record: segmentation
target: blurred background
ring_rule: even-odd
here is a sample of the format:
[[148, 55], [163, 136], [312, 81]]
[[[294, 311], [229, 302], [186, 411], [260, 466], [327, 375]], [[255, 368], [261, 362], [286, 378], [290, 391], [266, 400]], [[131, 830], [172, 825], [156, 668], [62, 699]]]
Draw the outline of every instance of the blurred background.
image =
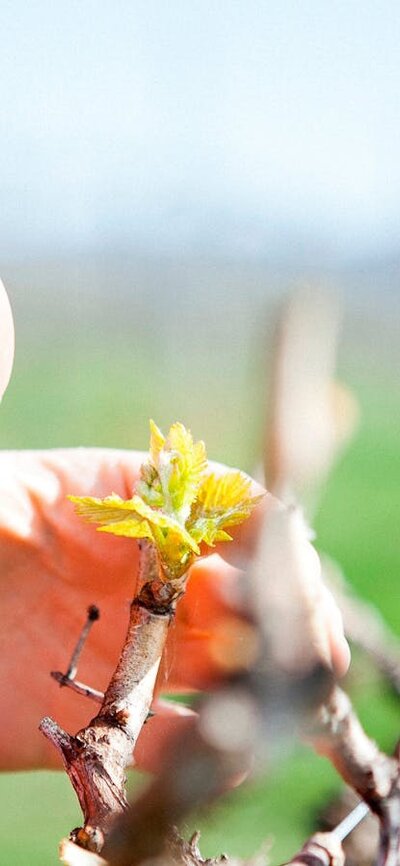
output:
[[[398, 522], [400, 469], [399, 449], [400, 193], [400, 9], [396, 1], [358, 2], [222, 0], [218, 3], [150, 0], [14, 3], [1, 3], [0, 95], [0, 271], [14, 308], [17, 342], [14, 376], [1, 408], [0, 445], [7, 448], [88, 445], [146, 448], [149, 416], [163, 427], [179, 418], [208, 443], [209, 455], [252, 472], [259, 458], [275, 322], [283, 298], [303, 283], [320, 288], [341, 300], [343, 322], [339, 370], [362, 406], [358, 435], [329, 480], [317, 518], [317, 545], [338, 559], [355, 588], [379, 605], [394, 630], [400, 627]], [[235, 795], [203, 825], [204, 853], [249, 853], [269, 833], [276, 837], [272, 863], [290, 854], [316, 824], [317, 809], [340, 784], [326, 763], [300, 749], [296, 766]], [[7, 859], [12, 866], [56, 863], [57, 838], [78, 821], [78, 810], [62, 773], [0, 776]], [[388, 749], [396, 741], [396, 704], [380, 681], [356, 667], [355, 700], [370, 731]], [[27, 827], [35, 849], [26, 851]]]

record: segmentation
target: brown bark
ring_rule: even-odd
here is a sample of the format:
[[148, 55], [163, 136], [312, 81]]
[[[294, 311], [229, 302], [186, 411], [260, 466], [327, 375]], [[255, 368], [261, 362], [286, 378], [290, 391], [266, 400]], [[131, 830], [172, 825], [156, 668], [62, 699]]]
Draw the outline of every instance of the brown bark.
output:
[[132, 761], [132, 754], [139, 734], [149, 712], [160, 662], [176, 597], [182, 590], [182, 580], [178, 586], [163, 581], [156, 553], [152, 545], [146, 543], [141, 545], [141, 565], [139, 577], [139, 595], [132, 601], [126, 639], [118, 664], [107, 689], [99, 711], [89, 724], [74, 736], [68, 734], [49, 718], [42, 719], [40, 728], [60, 752], [67, 773], [78, 797], [84, 816], [84, 828], [73, 832], [72, 838], [84, 847], [97, 852], [101, 850], [112, 819], [127, 807], [125, 791], [125, 769]]
[[332, 762], [344, 780], [353, 787], [375, 812], [378, 808], [380, 803], [390, 792], [397, 774], [397, 761], [381, 752], [375, 742], [366, 735], [353, 709], [349, 697], [338, 687], [334, 687], [328, 701], [322, 705], [312, 726], [311, 737], [312, 742], [318, 752], [327, 756]]
[[399, 866], [400, 860], [400, 784], [399, 763], [397, 757], [391, 757], [381, 752], [375, 742], [366, 735], [354, 711], [347, 695], [339, 688], [335, 686], [328, 701], [321, 706], [316, 719], [308, 731], [308, 736], [316, 750], [329, 758], [342, 777], [367, 803], [380, 820], [381, 826], [380, 855], [378, 863], [382, 866]]

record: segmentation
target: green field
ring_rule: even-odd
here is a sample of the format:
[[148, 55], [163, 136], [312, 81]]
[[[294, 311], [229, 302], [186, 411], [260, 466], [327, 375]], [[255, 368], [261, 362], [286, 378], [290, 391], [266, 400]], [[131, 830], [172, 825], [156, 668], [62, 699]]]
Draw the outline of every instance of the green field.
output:
[[[106, 346], [94, 343], [83, 352], [60, 347], [57, 359], [44, 348], [34, 347], [18, 357], [13, 381], [1, 410], [0, 447], [44, 447], [85, 444], [145, 448], [147, 439], [147, 418], [152, 415], [162, 426], [179, 417], [191, 426], [196, 436], [205, 437], [211, 456], [250, 470], [254, 464], [261, 411], [253, 411], [261, 402], [262, 386], [252, 375], [252, 364], [230, 355], [223, 375], [216, 376], [211, 360], [194, 349], [191, 368], [185, 359], [173, 358], [166, 366], [142, 346], [141, 362], [135, 364], [126, 346], [121, 348], [117, 361]], [[362, 407], [362, 421], [358, 435], [334, 472], [323, 496], [317, 522], [317, 546], [338, 560], [355, 587], [367, 598], [376, 602], [394, 630], [400, 632], [400, 559], [398, 519], [400, 500], [400, 388], [389, 373], [369, 380], [348, 372]], [[224, 851], [247, 855], [267, 837], [274, 840], [270, 862], [278, 863], [291, 854], [316, 825], [318, 810], [341, 784], [327, 763], [303, 748], [289, 758], [271, 767], [269, 774], [229, 796], [210, 817], [196, 816], [192, 826], [201, 826], [204, 855]], [[11, 866], [49, 866], [57, 863], [57, 840], [79, 822], [79, 810], [63, 773], [24, 773], [0, 776], [0, 793], [3, 825], [1, 861]], [[390, 750], [398, 737], [398, 703], [366, 663], [356, 657], [355, 668], [359, 675], [349, 674], [349, 687], [368, 731]]]

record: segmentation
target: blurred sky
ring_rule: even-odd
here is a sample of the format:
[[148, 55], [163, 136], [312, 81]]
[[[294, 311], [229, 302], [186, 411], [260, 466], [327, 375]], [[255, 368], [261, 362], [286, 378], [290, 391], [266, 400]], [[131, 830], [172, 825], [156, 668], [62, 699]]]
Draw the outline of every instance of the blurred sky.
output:
[[298, 253], [315, 248], [337, 256], [392, 253], [397, 248], [400, 205], [400, 3], [388, 0], [272, 0], [145, 0], [83, 0], [22, 2], [2, 0], [0, 11], [1, 40], [0, 63], [1, 128], [0, 145], [0, 255], [131, 245], [147, 250], [191, 252], [204, 249], [235, 255], [263, 255], [284, 249]]

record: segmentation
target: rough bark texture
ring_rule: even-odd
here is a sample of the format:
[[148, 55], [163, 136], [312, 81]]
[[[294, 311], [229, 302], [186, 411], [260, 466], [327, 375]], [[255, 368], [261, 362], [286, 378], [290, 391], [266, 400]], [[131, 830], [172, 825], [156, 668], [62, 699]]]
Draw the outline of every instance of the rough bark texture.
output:
[[397, 761], [382, 753], [374, 742], [365, 733], [353, 709], [349, 697], [339, 688], [335, 686], [330, 698], [320, 709], [312, 729], [312, 741], [317, 751], [328, 756], [345, 781], [353, 787], [375, 812], [379, 809], [381, 801], [389, 795], [397, 775]]
[[354, 711], [347, 695], [339, 688], [335, 687], [329, 700], [319, 710], [316, 721], [309, 732], [309, 736], [316, 750], [330, 759], [342, 777], [368, 804], [381, 821], [381, 830], [380, 851], [378, 863], [387, 866], [400, 866], [400, 798], [399, 765], [398, 759], [382, 753], [377, 746], [365, 733]]
[[98, 713], [89, 724], [74, 736], [68, 734], [48, 717], [41, 722], [41, 730], [53, 743], [60, 753], [67, 773], [76, 792], [84, 815], [84, 827], [72, 832], [72, 838], [84, 847], [97, 852], [101, 850], [112, 819], [127, 807], [125, 791], [125, 769], [132, 761], [132, 754], [136, 741], [149, 712], [158, 670], [176, 597], [181, 588], [163, 583], [155, 551], [151, 545], [143, 543], [139, 581], [139, 595], [132, 601], [126, 639], [117, 667], [111, 679]]

